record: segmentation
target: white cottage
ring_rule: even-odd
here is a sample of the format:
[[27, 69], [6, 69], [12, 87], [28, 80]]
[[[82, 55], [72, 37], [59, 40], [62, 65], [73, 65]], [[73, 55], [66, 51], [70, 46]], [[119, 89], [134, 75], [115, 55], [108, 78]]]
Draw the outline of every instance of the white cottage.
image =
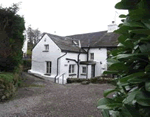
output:
[[98, 32], [83, 34], [69, 36], [63, 37], [46, 33], [45, 33], [40, 41], [34, 48], [32, 51], [32, 63], [31, 70], [29, 70], [29, 73], [31, 73], [40, 77], [42, 77], [49, 80], [52, 80], [57, 83], [64, 84], [66, 83], [66, 79], [69, 78], [84, 78], [88, 79], [97, 76], [101, 76], [103, 72], [103, 71], [107, 70], [107, 50], [109, 49], [116, 48], [118, 35], [114, 33], [106, 31], [101, 31], [103, 32]]

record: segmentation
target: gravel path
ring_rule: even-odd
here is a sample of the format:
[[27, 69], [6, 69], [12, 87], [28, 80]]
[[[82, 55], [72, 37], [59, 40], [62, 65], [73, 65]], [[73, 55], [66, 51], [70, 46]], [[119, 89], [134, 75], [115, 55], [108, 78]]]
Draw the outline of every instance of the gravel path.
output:
[[15, 98], [14, 99], [4, 103], [0, 103], [0, 117], [102, 117], [99, 109], [97, 109], [97, 101], [101, 98], [103, 97], [103, 90], [110, 88], [112, 87], [106, 84], [91, 84], [87, 85], [75, 84], [70, 84], [62, 85], [56, 84], [50, 81], [46, 81], [30, 75], [26, 73], [23, 73], [24, 78], [26, 79], [25, 82], [26, 86], [19, 88], [18, 92]]

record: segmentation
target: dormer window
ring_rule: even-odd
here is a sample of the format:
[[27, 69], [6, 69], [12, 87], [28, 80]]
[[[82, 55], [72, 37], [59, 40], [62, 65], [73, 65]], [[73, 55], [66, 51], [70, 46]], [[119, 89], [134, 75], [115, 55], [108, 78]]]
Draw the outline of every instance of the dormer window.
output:
[[44, 51], [48, 52], [49, 50], [49, 44], [45, 44], [47, 45], [43, 45], [45, 46], [45, 50]]
[[72, 42], [74, 46], [75, 45], [78, 46], [78, 43], [77, 42], [73, 40]]
[[94, 60], [94, 53], [90, 53], [90, 59], [93, 60]]

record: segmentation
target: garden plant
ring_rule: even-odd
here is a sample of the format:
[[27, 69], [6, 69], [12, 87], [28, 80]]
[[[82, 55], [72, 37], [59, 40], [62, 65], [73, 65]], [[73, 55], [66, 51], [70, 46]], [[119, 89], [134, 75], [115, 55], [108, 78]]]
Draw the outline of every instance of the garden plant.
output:
[[[104, 98], [100, 99], [98, 103], [98, 109], [102, 109], [102, 113], [103, 117], [150, 117], [150, 0], [122, 0], [114, 6], [116, 7], [114, 8], [128, 10], [128, 14], [126, 15], [120, 15], [120, 18], [123, 18], [118, 30], [114, 31], [119, 34], [120, 34], [118, 41], [119, 43], [117, 49], [112, 51], [111, 53], [111, 57], [108, 59], [109, 71], [106, 71], [105, 74], [115, 74], [118, 76], [115, 80], [116, 84], [114, 89], [109, 89], [104, 91]], [[111, 94], [110, 93], [114, 95], [112, 96], [107, 96]]]

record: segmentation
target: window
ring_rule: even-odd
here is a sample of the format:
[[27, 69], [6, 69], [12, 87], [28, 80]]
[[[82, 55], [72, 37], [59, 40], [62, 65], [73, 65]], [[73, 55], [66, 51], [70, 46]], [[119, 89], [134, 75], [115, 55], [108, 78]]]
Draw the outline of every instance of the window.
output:
[[69, 67], [69, 73], [74, 73], [75, 71], [75, 65], [74, 64], [70, 64]]
[[45, 47], [45, 51], [49, 51], [49, 44], [44, 45]]
[[94, 60], [94, 53], [90, 53], [90, 59], [93, 60]]
[[82, 67], [82, 73], [86, 73], [86, 67], [84, 67], [86, 66]]
[[46, 64], [46, 74], [51, 74], [51, 61], [47, 61]]

